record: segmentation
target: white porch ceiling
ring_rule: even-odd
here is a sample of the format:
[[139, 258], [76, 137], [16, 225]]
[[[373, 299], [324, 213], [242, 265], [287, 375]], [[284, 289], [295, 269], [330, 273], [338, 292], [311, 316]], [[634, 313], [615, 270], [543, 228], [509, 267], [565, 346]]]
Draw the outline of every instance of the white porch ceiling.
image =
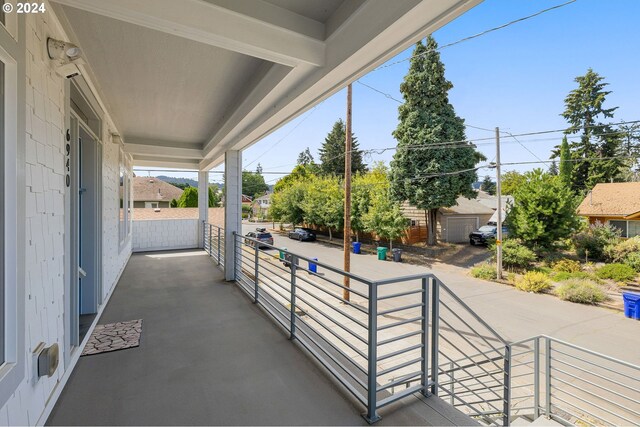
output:
[[226, 150], [246, 148], [311, 107], [477, 4], [480, 0], [105, 0], [52, 0], [58, 4], [55, 8], [73, 42], [81, 46], [87, 59], [86, 71], [93, 79], [137, 165], [209, 169], [221, 163]]

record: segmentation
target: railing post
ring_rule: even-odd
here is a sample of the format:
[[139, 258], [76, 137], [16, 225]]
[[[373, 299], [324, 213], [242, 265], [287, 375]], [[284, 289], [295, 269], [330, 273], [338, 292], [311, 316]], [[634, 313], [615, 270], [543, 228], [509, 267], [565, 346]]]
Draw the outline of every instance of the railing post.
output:
[[428, 337], [429, 333], [428, 328], [429, 298], [429, 291], [428, 278], [422, 278], [422, 317], [421, 326], [422, 330], [421, 339], [421, 356], [422, 360], [421, 367], [422, 373], [421, 377], [422, 395], [429, 396], [429, 376], [428, 371], [429, 367], [428, 356], [429, 352]]
[[450, 361], [449, 368], [450, 372], [449, 376], [450, 384], [450, 405], [454, 407], [455, 401], [454, 397], [455, 389], [455, 378], [454, 363]]
[[217, 265], [219, 266], [221, 263], [221, 228], [219, 227], [217, 227]]
[[203, 219], [202, 222], [202, 244], [204, 249], [206, 238], [206, 231], [205, 226], [206, 228], [206, 223]]
[[232, 235], [233, 235], [234, 243], [233, 241], [234, 248], [234, 252], [233, 273], [233, 277], [234, 281], [238, 281], [238, 262], [241, 262], [242, 240], [239, 239], [237, 234], [234, 231]]
[[439, 366], [438, 362], [439, 344], [439, 310], [440, 306], [439, 301], [439, 281], [435, 278], [431, 279], [432, 289], [432, 307], [431, 330], [431, 367], [432, 377], [431, 394], [438, 396], [438, 384]]
[[540, 415], [540, 364], [540, 342], [539, 344], [540, 337], [536, 337], [534, 340], [534, 379], [534, 419], [537, 419]]
[[291, 276], [290, 309], [290, 338], [292, 341], [295, 337], [295, 333], [296, 325], [295, 321], [296, 297], [296, 276], [297, 260], [297, 256], [291, 254], [291, 265], [290, 263]]
[[547, 418], [551, 418], [551, 342], [548, 337], [544, 337], [545, 343], [545, 400], [545, 414]]
[[258, 246], [257, 242], [255, 246], [254, 265], [254, 303], [258, 303], [259, 291], [259, 253]]
[[209, 253], [211, 257], [213, 251], [212, 244], [212, 224], [208, 224], [209, 226]]
[[503, 426], [510, 426], [510, 420], [511, 398], [510, 394], [511, 388], [511, 349], [510, 345], [505, 345], [504, 370], [504, 375], [503, 380], [504, 384], [503, 407]]
[[368, 328], [368, 368], [367, 372], [368, 376], [367, 381], [367, 411], [364, 417], [369, 424], [373, 424], [381, 419], [377, 412], [377, 315], [377, 284], [374, 282], [369, 282], [369, 297]]

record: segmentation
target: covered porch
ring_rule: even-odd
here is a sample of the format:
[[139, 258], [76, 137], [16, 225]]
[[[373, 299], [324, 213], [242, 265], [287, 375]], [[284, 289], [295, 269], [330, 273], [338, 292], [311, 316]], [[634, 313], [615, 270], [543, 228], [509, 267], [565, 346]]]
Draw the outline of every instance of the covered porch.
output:
[[[235, 284], [224, 281], [224, 274], [216, 265], [216, 260], [203, 251], [191, 250], [133, 254], [100, 320], [101, 324], [143, 318], [143, 329], [140, 347], [83, 357], [79, 361], [46, 424], [52, 425], [320, 425], [361, 425], [367, 423], [361, 415], [362, 409], [293, 341]], [[380, 410], [383, 425], [476, 425], [475, 421], [435, 396], [427, 398], [417, 394]]]

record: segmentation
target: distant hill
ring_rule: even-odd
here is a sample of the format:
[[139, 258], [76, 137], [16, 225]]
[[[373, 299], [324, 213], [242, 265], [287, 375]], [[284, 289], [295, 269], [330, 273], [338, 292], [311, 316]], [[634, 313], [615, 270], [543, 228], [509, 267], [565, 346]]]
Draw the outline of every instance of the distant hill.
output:
[[156, 178], [165, 182], [172, 184], [185, 185], [189, 184], [187, 185], [198, 188], [198, 184], [197, 180], [186, 178], [181, 178], [165, 176], [157, 176]]

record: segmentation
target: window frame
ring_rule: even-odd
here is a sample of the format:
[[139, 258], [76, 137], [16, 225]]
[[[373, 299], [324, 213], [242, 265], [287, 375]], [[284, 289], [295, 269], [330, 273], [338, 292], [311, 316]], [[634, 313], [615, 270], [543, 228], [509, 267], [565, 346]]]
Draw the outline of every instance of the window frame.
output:
[[118, 225], [119, 247], [121, 253], [131, 239], [132, 225], [132, 180], [130, 174], [130, 163], [124, 150], [121, 146], [119, 149], [119, 175], [118, 177], [122, 195], [119, 195], [118, 218]]

